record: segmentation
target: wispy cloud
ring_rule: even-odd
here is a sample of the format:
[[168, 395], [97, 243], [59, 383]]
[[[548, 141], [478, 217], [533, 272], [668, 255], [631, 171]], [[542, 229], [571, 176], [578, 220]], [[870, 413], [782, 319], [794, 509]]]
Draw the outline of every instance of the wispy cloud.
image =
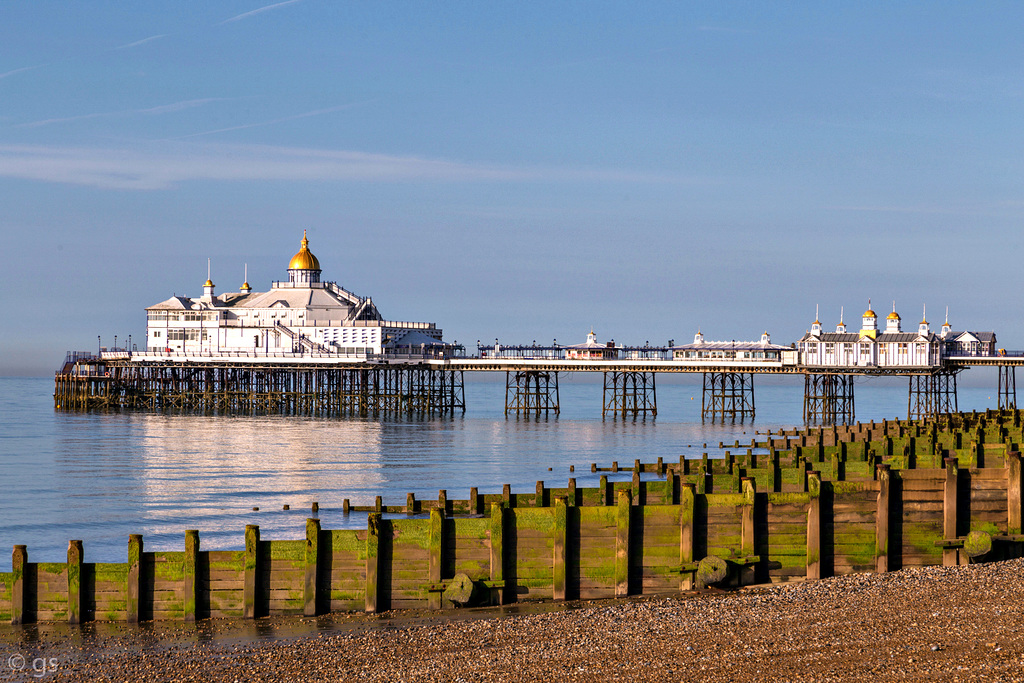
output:
[[126, 49], [136, 47], [165, 37], [169, 34], [158, 34], [143, 39], [119, 46], [113, 48], [116, 50]]
[[630, 183], [694, 183], [702, 180], [615, 170], [513, 167], [410, 156], [385, 155], [354, 151], [247, 145], [204, 145], [185, 143], [162, 143], [144, 148], [126, 149], [41, 146], [0, 146], [0, 176], [54, 183], [62, 183], [121, 190], [165, 190], [186, 182], [230, 181], [236, 182], [261, 181], [449, 182], [549, 182], [568, 181]]
[[276, 3], [258, 8], [232, 17], [221, 22], [220, 25], [234, 22], [285, 6], [300, 2], [302, 0], [284, 0], [286, 1]]
[[265, 121], [239, 125], [200, 132], [177, 137], [172, 139], [184, 139], [226, 132], [253, 128], [265, 126], [312, 117], [343, 110], [370, 103], [376, 100], [368, 100], [359, 102], [340, 105], [275, 119]]
[[55, 124], [100, 118], [126, 116], [141, 114], [146, 115], [155, 115], [174, 112], [201, 106], [214, 102], [223, 101], [231, 98], [201, 98], [148, 108], [135, 109], [112, 112], [93, 113], [69, 117], [53, 118], [18, 124], [17, 128], [35, 128]]
[[702, 25], [697, 27], [697, 31], [708, 32], [733, 33], [734, 34], [752, 34], [756, 32], [753, 30], [726, 26]]
[[2, 73], [0, 73], [0, 80], [16, 74], [40, 68], [47, 65], [45, 64], [40, 64], [38, 65], [28, 66], [19, 68]]
[[980, 212], [982, 207], [973, 206], [955, 207], [930, 205], [932, 206], [923, 206], [875, 205], [835, 205], [823, 207], [829, 210], [858, 212], [879, 213], [946, 215], [971, 214]]

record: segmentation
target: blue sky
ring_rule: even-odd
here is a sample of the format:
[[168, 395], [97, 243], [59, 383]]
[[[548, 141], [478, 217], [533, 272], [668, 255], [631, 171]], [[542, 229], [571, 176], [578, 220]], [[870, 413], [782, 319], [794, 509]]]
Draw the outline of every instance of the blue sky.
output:
[[281, 278], [305, 228], [327, 278], [373, 300], [389, 319], [437, 321], [449, 340], [581, 341], [592, 325], [601, 338], [627, 344], [689, 339], [699, 326], [709, 339], [752, 339], [768, 328], [775, 342], [792, 342], [807, 329], [819, 304], [823, 323], [834, 326], [841, 306], [855, 323], [870, 297], [879, 312], [896, 302], [905, 324], [915, 328], [924, 304], [936, 328], [947, 305], [955, 328], [995, 329], [1006, 348], [1024, 348], [1018, 243], [1024, 216], [1024, 45], [1024, 6], [1013, 3], [421, 3], [417, 2], [240, 1], [200, 3], [6, 2], [0, 10], [0, 229], [4, 259], [0, 375], [49, 375], [68, 349], [87, 349], [145, 331], [144, 307], [176, 294], [200, 295], [209, 257], [219, 292], [238, 289], [245, 264], [257, 291]]

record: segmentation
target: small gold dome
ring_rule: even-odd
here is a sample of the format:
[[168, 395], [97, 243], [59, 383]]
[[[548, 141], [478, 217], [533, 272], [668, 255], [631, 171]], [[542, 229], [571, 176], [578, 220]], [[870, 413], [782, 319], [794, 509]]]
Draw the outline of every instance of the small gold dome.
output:
[[308, 249], [308, 240], [306, 236], [306, 232], [304, 229], [304, 235], [301, 244], [301, 248], [299, 252], [294, 255], [289, 264], [288, 270], [321, 270], [318, 260]]
[[888, 314], [887, 319], [888, 320], [899, 320], [901, 319], [899, 315], [894, 310], [892, 313]]
[[209, 279], [204, 283], [204, 287], [214, 287], [214, 284], [211, 279]]
[[241, 289], [242, 291], [246, 291], [251, 289], [251, 287], [247, 281], [242, 284]]

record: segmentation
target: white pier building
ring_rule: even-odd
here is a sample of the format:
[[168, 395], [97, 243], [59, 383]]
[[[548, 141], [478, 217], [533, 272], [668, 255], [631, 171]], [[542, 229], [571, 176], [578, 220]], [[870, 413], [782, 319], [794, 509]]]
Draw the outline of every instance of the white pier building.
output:
[[310, 250], [305, 232], [300, 249], [288, 263], [288, 281], [272, 283], [269, 292], [254, 292], [246, 281], [238, 291], [216, 295], [213, 281], [206, 279], [201, 297], [175, 296], [147, 308], [147, 353], [174, 355], [267, 355], [285, 353], [368, 356], [394, 352], [428, 353], [432, 347], [442, 348], [442, 331], [433, 323], [388, 321], [383, 318], [371, 299], [357, 296], [333, 282], [321, 281], [321, 264]]
[[903, 368], [936, 368], [942, 365], [944, 358], [951, 356], [977, 356], [994, 354], [996, 341], [994, 332], [953, 332], [947, 318], [938, 334], [931, 331], [928, 321], [923, 317], [915, 332], [903, 332], [901, 325], [901, 318], [895, 309], [887, 315], [885, 330], [879, 330], [877, 314], [871, 309], [870, 305], [863, 315], [861, 330], [849, 333], [842, 317], [834, 332], [824, 332], [820, 321], [816, 319], [807, 333], [797, 342], [802, 366], [814, 368], [872, 368], [897, 370]]
[[671, 347], [673, 360], [697, 363], [710, 363], [719, 364], [725, 361], [742, 361], [758, 363], [771, 362], [780, 362], [787, 365], [796, 365], [796, 353], [788, 346], [772, 344], [767, 331], [762, 334], [760, 341], [707, 341], [699, 329], [694, 338], [694, 343]]

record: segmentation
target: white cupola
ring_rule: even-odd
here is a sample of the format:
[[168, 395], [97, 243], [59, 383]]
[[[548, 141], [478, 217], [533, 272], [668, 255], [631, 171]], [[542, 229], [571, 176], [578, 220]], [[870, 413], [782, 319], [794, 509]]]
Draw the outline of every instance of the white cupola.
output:
[[893, 308], [891, 313], [886, 317], [886, 333], [897, 333], [901, 332], [901, 319], [895, 308], [895, 302], [893, 302]]
[[822, 332], [822, 327], [819, 318], [818, 311], [818, 307], [816, 304], [816, 316], [815, 320], [812, 324], [810, 330], [810, 334], [815, 337], [819, 337]]
[[844, 320], [844, 310], [841, 306], [841, 313], [840, 320], [836, 327], [836, 333], [846, 333], [847, 329]]
[[861, 336], [868, 336], [874, 338], [876, 335], [878, 330], [877, 325], [877, 316], [871, 307], [871, 302], [869, 298], [868, 307], [862, 317], [862, 328], [860, 332]]

